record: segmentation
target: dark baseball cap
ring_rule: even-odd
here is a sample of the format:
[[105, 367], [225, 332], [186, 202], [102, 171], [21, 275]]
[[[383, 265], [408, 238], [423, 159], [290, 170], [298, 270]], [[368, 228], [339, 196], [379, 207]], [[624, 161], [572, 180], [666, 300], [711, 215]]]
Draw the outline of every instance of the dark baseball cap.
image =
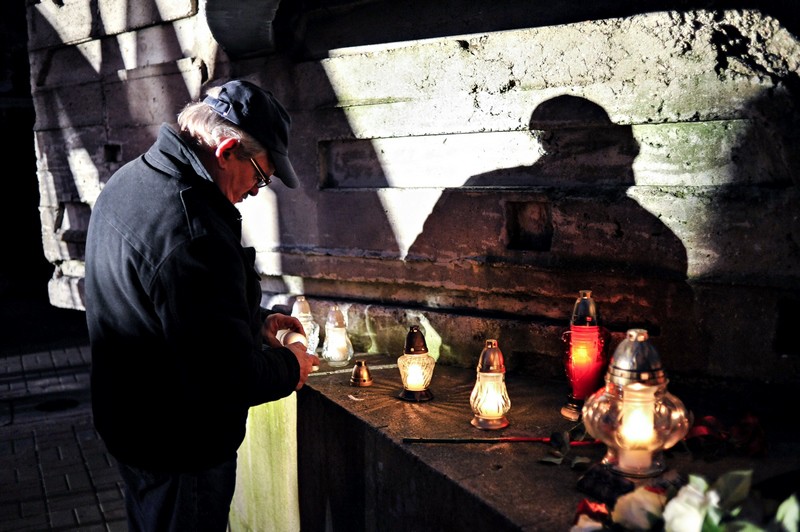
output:
[[271, 92], [262, 89], [253, 83], [242, 80], [234, 80], [223, 84], [217, 98], [207, 95], [203, 101], [219, 115], [238, 126], [254, 138], [269, 152], [269, 156], [277, 168], [275, 174], [288, 188], [297, 188], [299, 181], [288, 156], [288, 147], [291, 119], [287, 111]]

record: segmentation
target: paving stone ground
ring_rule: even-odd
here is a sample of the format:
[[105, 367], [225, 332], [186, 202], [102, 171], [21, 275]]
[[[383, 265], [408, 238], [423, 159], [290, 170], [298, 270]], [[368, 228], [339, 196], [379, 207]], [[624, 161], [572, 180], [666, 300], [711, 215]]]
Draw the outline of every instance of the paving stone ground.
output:
[[0, 529], [4, 532], [31, 531], [127, 531], [121, 481], [115, 464], [93, 427], [89, 399], [89, 353], [87, 345], [71, 345], [33, 353], [0, 356]]

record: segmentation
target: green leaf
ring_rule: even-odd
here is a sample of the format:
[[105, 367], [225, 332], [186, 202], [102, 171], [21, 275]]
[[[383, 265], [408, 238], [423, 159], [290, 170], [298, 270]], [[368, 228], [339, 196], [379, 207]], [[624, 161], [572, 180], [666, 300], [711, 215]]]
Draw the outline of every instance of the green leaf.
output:
[[779, 506], [776, 514], [775, 521], [779, 524], [788, 532], [798, 532], [798, 522], [800, 522], [800, 508], [797, 497], [793, 494], [782, 503]]
[[688, 478], [688, 483], [696, 489], [702, 493], [706, 492], [708, 488], [708, 484], [706, 480], [702, 476], [690, 474]]
[[724, 514], [720, 508], [709, 506], [706, 510], [706, 515], [705, 520], [715, 525], [719, 525], [724, 515]]
[[749, 522], [745, 521], [733, 521], [729, 522], [726, 522], [724, 526], [724, 532], [763, 532], [766, 530], [759, 526]]
[[572, 459], [571, 464], [571, 469], [579, 469], [588, 466], [592, 461], [587, 457], [581, 456], [577, 456]]
[[741, 470], [728, 472], [719, 477], [713, 485], [712, 489], [718, 493], [720, 497], [720, 507], [725, 511], [729, 511], [741, 504], [747, 497], [750, 491], [752, 480], [752, 470]]
[[558, 456], [550, 455], [539, 459], [539, 462], [546, 463], [551, 463], [556, 465], [560, 465], [563, 462], [564, 458], [563, 456]]
[[701, 532], [722, 532], [723, 528], [719, 526], [718, 522], [710, 515], [707, 513], [702, 523]]

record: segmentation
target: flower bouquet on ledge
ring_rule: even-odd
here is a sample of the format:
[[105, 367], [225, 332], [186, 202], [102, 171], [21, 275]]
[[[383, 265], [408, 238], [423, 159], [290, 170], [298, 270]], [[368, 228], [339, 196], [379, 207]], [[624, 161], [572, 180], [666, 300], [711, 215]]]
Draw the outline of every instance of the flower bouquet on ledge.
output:
[[751, 490], [752, 471], [732, 471], [722, 475], [712, 485], [699, 475], [689, 475], [687, 483], [680, 487], [645, 485], [618, 497], [611, 511], [605, 503], [597, 503], [584, 499], [579, 506], [571, 532], [602, 530], [647, 530], [675, 532], [759, 531], [770, 532], [798, 532], [800, 520], [800, 507], [796, 490], [782, 502], [766, 498], [757, 490]]

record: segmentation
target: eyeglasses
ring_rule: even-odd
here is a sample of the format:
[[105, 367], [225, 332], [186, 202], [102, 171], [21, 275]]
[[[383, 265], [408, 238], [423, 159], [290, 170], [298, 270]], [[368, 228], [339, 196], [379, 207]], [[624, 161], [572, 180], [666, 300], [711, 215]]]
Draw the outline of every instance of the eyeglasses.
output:
[[254, 159], [250, 157], [250, 161], [253, 165], [258, 175], [256, 179], [256, 186], [259, 188], [267, 187], [271, 182], [271, 177], [266, 175], [265, 173]]

